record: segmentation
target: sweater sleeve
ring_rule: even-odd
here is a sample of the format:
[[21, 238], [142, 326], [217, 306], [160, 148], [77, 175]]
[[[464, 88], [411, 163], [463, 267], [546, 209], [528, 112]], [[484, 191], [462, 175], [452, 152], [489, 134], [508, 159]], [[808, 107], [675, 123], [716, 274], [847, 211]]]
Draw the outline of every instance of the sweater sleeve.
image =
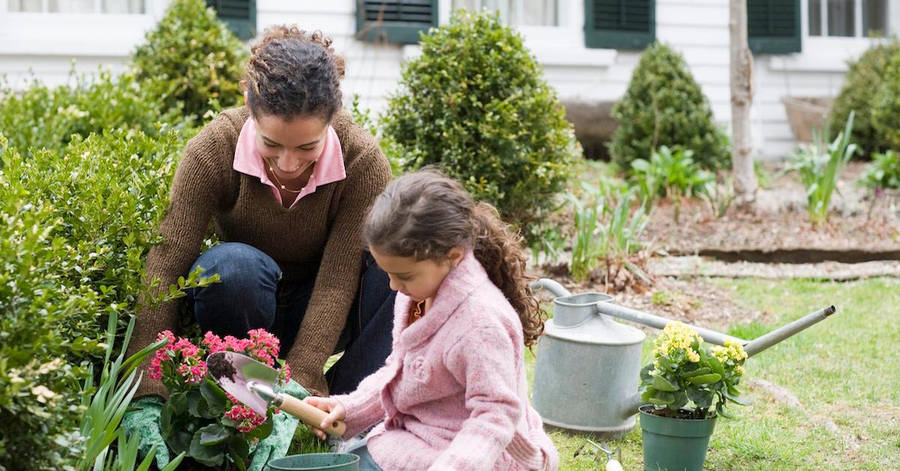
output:
[[512, 339], [501, 326], [480, 326], [469, 332], [447, 351], [445, 358], [446, 365], [457, 381], [465, 386], [465, 405], [470, 414], [448, 448], [442, 452], [429, 470], [478, 470], [493, 469], [495, 463], [512, 440], [523, 409], [517, 392], [516, 349]]
[[[159, 231], [163, 240], [149, 251], [146, 262], [145, 286], [150, 286], [154, 280], [158, 280], [158, 286], [147, 293], [153, 295], [167, 292], [170, 285], [174, 284], [179, 276], [185, 276], [198, 255], [209, 223], [222, 191], [227, 188], [229, 173], [218, 162], [225, 161], [220, 154], [228, 152], [227, 145], [215, 128], [225, 124], [223, 115], [206, 127], [187, 144], [183, 157], [179, 163], [172, 184], [168, 209], [160, 224]], [[176, 330], [178, 323], [176, 301], [151, 305], [146, 298], [142, 298], [136, 315], [134, 334], [128, 349], [129, 355], [155, 341], [158, 333], [164, 330]], [[152, 380], [145, 374], [136, 396], [153, 394], [166, 397], [168, 392], [160, 380]], [[146, 372], [147, 361], [140, 370]]]
[[347, 427], [343, 437], [347, 438], [354, 437], [371, 426], [385, 419], [386, 414], [381, 401], [381, 394], [392, 374], [398, 367], [393, 364], [395, 356], [391, 353], [386, 360], [386, 364], [374, 373], [365, 378], [353, 392], [347, 394], [332, 396], [343, 405], [346, 411], [345, 423]]
[[383, 191], [391, 177], [389, 165], [375, 142], [349, 166], [336, 213], [324, 250], [321, 263], [312, 293], [297, 336], [287, 358], [295, 377], [308, 389], [320, 395], [327, 395], [328, 389], [324, 376], [323, 368], [328, 358], [332, 355], [358, 289], [362, 260], [363, 245], [361, 231], [364, 220], [375, 198]]

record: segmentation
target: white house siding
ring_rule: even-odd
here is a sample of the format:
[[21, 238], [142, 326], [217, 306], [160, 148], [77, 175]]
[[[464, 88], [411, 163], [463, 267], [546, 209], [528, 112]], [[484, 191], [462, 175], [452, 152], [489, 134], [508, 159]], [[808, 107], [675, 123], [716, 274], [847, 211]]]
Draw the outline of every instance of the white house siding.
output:
[[[50, 85], [65, 82], [74, 56], [79, 72], [95, 71], [98, 64], [108, 64], [117, 70], [164, 9], [169, 0], [148, 0], [151, 12], [144, 16], [76, 15], [14, 15], [3, 11], [5, 0], [0, 0], [0, 74], [6, 74], [9, 82], [21, 85], [30, 71]], [[755, 100], [751, 115], [756, 157], [767, 159], [782, 157], [796, 146], [780, 99], [786, 96], [835, 96], [841, 88], [847, 60], [859, 55], [869, 43], [865, 39], [807, 38], [804, 31], [804, 53], [787, 56], [757, 56], [754, 74]], [[364, 107], [376, 112], [383, 109], [390, 93], [396, 90], [403, 61], [417, 53], [416, 46], [376, 45], [356, 40], [355, 0], [256, 0], [259, 31], [272, 24], [295, 23], [305, 29], [323, 31], [334, 38], [336, 48], [347, 60], [347, 76], [343, 86], [346, 103], [358, 94]], [[623, 95], [639, 57], [639, 52], [584, 48], [583, 31], [583, 0], [559, 0], [559, 27], [521, 27], [527, 43], [544, 67], [545, 77], [564, 101], [616, 101]], [[711, 103], [716, 120], [726, 127], [730, 121], [728, 0], [656, 0], [656, 37], [680, 52]], [[448, 22], [450, 15], [450, 0], [440, 0], [440, 22]], [[892, 30], [900, 31], [900, 7], [891, 11]], [[807, 25], [804, 0], [802, 27]]]
[[152, 28], [162, 15], [169, 0], [146, 0], [147, 13], [142, 15], [108, 14], [104, 15], [56, 13], [52, 14], [34, 13], [15, 13], [7, 11], [8, 4], [7, 0], [0, 0], [0, 74], [11, 87], [20, 88], [35, 78], [51, 86], [67, 83], [73, 66], [78, 73], [95, 73], [101, 64], [115, 73], [121, 71], [130, 53], [142, 40], [146, 31]]

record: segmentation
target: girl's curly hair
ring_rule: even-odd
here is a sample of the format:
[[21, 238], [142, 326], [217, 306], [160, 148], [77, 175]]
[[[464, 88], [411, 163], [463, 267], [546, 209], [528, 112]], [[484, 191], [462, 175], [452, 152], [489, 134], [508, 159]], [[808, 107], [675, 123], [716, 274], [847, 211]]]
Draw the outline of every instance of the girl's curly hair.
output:
[[394, 256], [413, 257], [417, 260], [442, 260], [453, 247], [470, 247], [492, 281], [503, 293], [518, 314], [523, 327], [525, 346], [533, 346], [543, 331], [545, 315], [529, 286], [530, 277], [526, 276], [526, 259], [522, 244], [522, 238], [500, 219], [497, 210], [487, 202], [476, 203], [469, 194], [459, 183], [434, 169], [426, 169], [399, 177], [378, 197], [369, 213], [363, 229], [365, 241], [372, 247]]
[[318, 31], [309, 33], [294, 26], [280, 25], [267, 28], [262, 39], [253, 46], [245, 71], [244, 84], [248, 106], [255, 117], [264, 114], [290, 119], [298, 116], [319, 115], [329, 122], [341, 106], [342, 100], [340, 82], [345, 72], [345, 62], [333, 49], [331, 39]]

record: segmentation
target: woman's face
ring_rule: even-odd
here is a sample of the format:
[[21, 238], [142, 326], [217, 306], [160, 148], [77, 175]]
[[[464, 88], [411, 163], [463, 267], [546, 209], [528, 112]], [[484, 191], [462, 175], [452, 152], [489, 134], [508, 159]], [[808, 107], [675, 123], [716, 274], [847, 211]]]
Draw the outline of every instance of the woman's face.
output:
[[257, 135], [255, 144], [259, 153], [276, 174], [279, 180], [285, 181], [298, 178], [320, 154], [325, 143], [328, 124], [323, 118], [315, 115], [294, 117], [289, 120], [278, 116], [261, 114], [256, 120]]
[[410, 297], [415, 301], [421, 301], [433, 297], [437, 292], [446, 275], [460, 262], [464, 251], [460, 248], [454, 248], [449, 251], [445, 259], [437, 260], [417, 260], [413, 257], [394, 256], [381, 252], [374, 248], [370, 248], [371, 254], [379, 266], [388, 274], [390, 281], [390, 288]]

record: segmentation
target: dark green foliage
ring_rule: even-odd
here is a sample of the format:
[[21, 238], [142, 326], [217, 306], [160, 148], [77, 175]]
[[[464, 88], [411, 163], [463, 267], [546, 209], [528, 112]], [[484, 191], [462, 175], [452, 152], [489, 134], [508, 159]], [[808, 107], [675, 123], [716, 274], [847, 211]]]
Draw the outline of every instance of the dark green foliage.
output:
[[871, 163], [861, 178], [860, 183], [867, 188], [875, 190], [892, 189], [896, 189], [900, 188], [900, 153], [889, 150], [883, 153], [877, 153], [873, 154]]
[[[850, 64], [842, 90], [832, 105], [829, 118], [830, 127], [828, 135], [835, 136], [842, 131], [851, 111], [855, 111], [852, 140], [859, 145], [864, 156], [889, 148], [889, 142], [876, 128], [878, 122], [874, 117], [876, 106], [887, 112], [891, 109], [900, 108], [900, 98], [895, 91], [878, 98], [885, 85], [889, 85], [888, 68], [892, 58], [900, 57], [900, 42], [895, 41], [890, 43], [876, 46], [869, 49], [857, 60]], [[896, 82], [891, 89], [897, 89]], [[887, 116], [889, 120], [898, 118]], [[894, 77], [895, 82], [899, 79]]]
[[159, 107], [137, 84], [130, 73], [115, 77], [107, 71], [101, 71], [96, 79], [92, 81], [71, 73], [70, 78], [71, 85], [49, 88], [36, 81], [20, 93], [7, 89], [0, 90], [0, 128], [9, 141], [11, 146], [26, 154], [41, 149], [60, 150], [69, 142], [73, 135], [85, 136], [115, 128], [139, 130], [152, 135], [155, 131], [154, 124], [160, 117]]
[[523, 45], [521, 36], [502, 24], [495, 15], [460, 11], [455, 14], [450, 24], [437, 29], [422, 38], [422, 56], [407, 63], [403, 71], [401, 91], [390, 99], [389, 107], [383, 119], [384, 133], [391, 141], [392, 148], [387, 153], [404, 155], [406, 170], [434, 164], [463, 183], [476, 198], [488, 201], [496, 206], [506, 220], [526, 227], [552, 205], [553, 196], [563, 188], [575, 150], [573, 133], [553, 90], [542, 80], [541, 71], [534, 58]]
[[623, 97], [613, 108], [613, 116], [618, 120], [618, 126], [608, 146], [613, 160], [623, 168], [630, 168], [634, 159], [647, 159], [659, 146], [680, 147], [694, 151], [694, 160], [703, 168], [714, 170], [730, 166], [729, 144], [727, 138], [714, 122], [710, 106], [698, 83], [694, 79], [682, 57], [665, 44], [655, 43], [644, 52], [632, 75], [631, 81]]
[[878, 141], [882, 149], [892, 149], [900, 151], [900, 47], [892, 56], [883, 76], [883, 81], [880, 88], [874, 98], [872, 105], [872, 121], [877, 133]]
[[154, 30], [147, 34], [145, 43], [139, 46], [133, 54], [134, 71], [143, 88], [152, 96], [157, 97], [164, 112], [176, 111], [183, 116], [192, 116], [195, 123], [203, 120], [207, 112], [235, 106], [244, 102], [239, 84], [246, 58], [245, 48], [224, 23], [220, 22], [212, 9], [207, 9], [203, 0], [174, 0]]
[[[35, 469], [61, 468], [56, 460], [65, 458], [50, 444], [60, 443], [59, 450], [78, 446], [69, 435], [80, 417], [78, 383], [84, 380], [88, 363], [99, 359], [106, 315], [112, 313], [133, 314], [141, 285], [144, 256], [156, 239], [156, 227], [168, 202], [168, 188], [184, 138], [163, 127], [155, 138], [124, 129], [74, 140], [60, 153], [42, 149], [26, 159], [4, 142], [0, 180], [0, 267], [0, 359], [0, 463], [26, 459], [39, 463]], [[35, 387], [44, 386], [52, 395]]]
[[[86, 363], [70, 361], [73, 356], [101, 353], [100, 333], [94, 324], [104, 307], [98, 304], [98, 295], [88, 286], [68, 283], [65, 279], [72, 269], [64, 265], [73, 250], [65, 240], [54, 235], [59, 223], [48, 203], [31, 204], [8, 193], [7, 181], [0, 181], [0, 262], [0, 274], [0, 467], [23, 465], [30, 469], [59, 469], [75, 457], [67, 448], [77, 437], [70, 433], [80, 414], [78, 384], [86, 375]], [[4, 160], [12, 157], [9, 150], [3, 153]]]
[[[178, 0], [156, 32], [149, 35], [152, 44], [141, 47], [137, 73], [114, 77], [103, 71], [94, 80], [73, 77], [69, 86], [50, 88], [35, 82], [23, 92], [0, 90], [0, 332], [0, 469], [68, 469], [83, 456], [85, 442], [78, 434], [85, 406], [80, 384], [90, 384], [90, 365], [101, 366], [106, 320], [113, 316], [121, 320], [120, 333], [141, 296], [144, 257], [158, 239], [157, 226], [168, 204], [169, 186], [185, 142], [197, 131], [191, 126], [212, 107], [238, 103], [237, 81], [241, 64], [240, 45], [200, 2]], [[179, 287], [192, 287], [202, 282], [195, 275], [179, 281]], [[172, 286], [161, 295], [164, 300], [184, 294]]]

